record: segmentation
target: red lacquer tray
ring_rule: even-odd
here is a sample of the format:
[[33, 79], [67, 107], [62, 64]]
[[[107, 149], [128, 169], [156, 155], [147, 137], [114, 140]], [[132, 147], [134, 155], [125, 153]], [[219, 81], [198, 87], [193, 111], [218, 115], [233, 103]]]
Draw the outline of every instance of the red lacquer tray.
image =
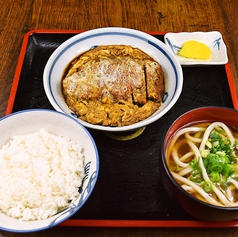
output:
[[[192, 217], [182, 209], [174, 204], [167, 195], [160, 180], [159, 166], [160, 148], [160, 143], [166, 131], [173, 121], [183, 113], [196, 107], [213, 105], [238, 109], [238, 102], [229, 64], [212, 66], [193, 66], [183, 67], [184, 83], [182, 93], [177, 103], [167, 114], [157, 121], [146, 127], [145, 131], [138, 137], [129, 141], [116, 141], [97, 131], [89, 130], [96, 142], [100, 158], [100, 174], [95, 188], [91, 196], [86, 203], [74, 216], [59, 225], [63, 226], [124, 227], [205, 227], [209, 228], [222, 227], [238, 227], [238, 220], [227, 222], [216, 223], [200, 221]], [[45, 94], [43, 86], [43, 72], [45, 64], [52, 53], [59, 45], [69, 38], [83, 31], [69, 31], [35, 30], [25, 34], [7, 107], [6, 114], [30, 108], [44, 108], [53, 109]], [[163, 42], [164, 32], [147, 32]]]

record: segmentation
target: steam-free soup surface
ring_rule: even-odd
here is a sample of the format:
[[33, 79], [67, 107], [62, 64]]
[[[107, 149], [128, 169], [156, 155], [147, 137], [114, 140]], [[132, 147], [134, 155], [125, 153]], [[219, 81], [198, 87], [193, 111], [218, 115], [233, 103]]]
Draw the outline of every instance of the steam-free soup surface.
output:
[[220, 122], [215, 122], [213, 123], [201, 123], [179, 130], [170, 142], [167, 152], [166, 158], [168, 166], [173, 176], [183, 189], [192, 195], [203, 201], [214, 205], [230, 207], [238, 206], [238, 130], [234, 127], [229, 127], [225, 124]]

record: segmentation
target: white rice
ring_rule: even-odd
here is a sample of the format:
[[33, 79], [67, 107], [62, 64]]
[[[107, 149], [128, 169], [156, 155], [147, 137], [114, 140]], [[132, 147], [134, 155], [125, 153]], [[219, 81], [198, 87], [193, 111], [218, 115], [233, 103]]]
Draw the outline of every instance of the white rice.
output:
[[0, 211], [12, 217], [24, 220], [40, 220], [48, 218], [69, 205], [69, 202], [79, 196], [78, 187], [81, 186], [84, 175], [84, 161], [83, 150], [81, 145], [66, 138], [61, 136], [57, 136], [49, 133], [42, 129], [41, 131], [27, 135], [14, 137], [5, 145], [0, 150]]

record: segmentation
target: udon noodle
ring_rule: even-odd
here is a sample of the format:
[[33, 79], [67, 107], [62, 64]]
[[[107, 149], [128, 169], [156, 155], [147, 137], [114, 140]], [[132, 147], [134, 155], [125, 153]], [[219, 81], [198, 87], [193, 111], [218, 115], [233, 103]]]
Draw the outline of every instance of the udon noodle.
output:
[[229, 127], [223, 123], [219, 122], [215, 122], [213, 123], [201, 123], [189, 127], [183, 128], [177, 132], [171, 140], [168, 148], [166, 158], [169, 169], [176, 181], [180, 184], [182, 188], [195, 197], [207, 203], [219, 206], [232, 207], [238, 207], [238, 129]]

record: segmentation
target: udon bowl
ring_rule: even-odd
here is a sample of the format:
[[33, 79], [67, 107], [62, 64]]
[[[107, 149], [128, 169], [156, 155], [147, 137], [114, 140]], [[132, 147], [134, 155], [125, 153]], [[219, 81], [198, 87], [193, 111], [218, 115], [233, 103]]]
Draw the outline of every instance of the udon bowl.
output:
[[202, 107], [191, 110], [185, 113], [175, 120], [172, 125], [168, 129], [162, 142], [161, 148], [160, 167], [160, 171], [161, 179], [165, 189], [172, 200], [179, 205], [192, 216], [198, 219], [206, 221], [212, 221], [216, 222], [223, 221], [229, 221], [234, 220], [238, 218], [238, 204], [234, 207], [219, 206], [207, 203], [198, 199], [190, 194], [181, 187], [175, 179], [172, 174], [169, 168], [166, 160], [168, 147], [171, 140], [180, 129], [201, 122], [221, 122], [225, 124], [229, 127], [234, 126], [238, 128], [238, 111], [229, 108], [221, 107], [209, 106], [207, 107]]
[[[177, 101], [181, 93], [183, 84], [183, 75], [181, 66], [175, 56], [167, 46], [163, 42], [151, 35], [137, 30], [127, 28], [113, 27], [107, 27], [105, 28], [93, 29], [76, 35], [67, 40], [56, 49], [50, 57], [45, 67], [43, 76], [44, 88], [49, 101], [55, 110], [65, 113], [79, 121], [88, 128], [109, 132], [120, 132], [133, 131], [152, 123], [160, 118], [168, 112], [174, 105]], [[105, 126], [89, 123], [77, 117], [68, 107], [62, 94], [61, 83], [62, 77], [65, 70], [68, 65], [75, 57], [92, 48], [99, 45], [128, 45], [140, 49], [149, 55], [161, 65], [165, 74], [165, 95], [163, 99], [162, 104], [158, 110], [148, 118], [133, 124], [127, 126], [115, 127]]]
[[[23, 233], [41, 231], [55, 226], [68, 219], [82, 208], [89, 198], [92, 193], [97, 181], [99, 170], [99, 157], [96, 145], [93, 139], [85, 127], [68, 115], [56, 111], [45, 109], [30, 109], [13, 113], [0, 119], [0, 127], [1, 135], [0, 139], [1, 159], [3, 159], [2, 147], [8, 143], [14, 136], [22, 136], [38, 132], [43, 129], [49, 133], [57, 136], [61, 136], [81, 145], [84, 158], [84, 163], [72, 163], [72, 159], [69, 159], [68, 152], [70, 150], [64, 147], [65, 141], [59, 143], [61, 150], [65, 158], [62, 162], [61, 157], [54, 159], [58, 156], [53, 154], [48, 150], [54, 150], [55, 154], [59, 151], [52, 144], [53, 138], [50, 143], [47, 138], [47, 154], [52, 154], [49, 160], [41, 158], [46, 157], [44, 151], [46, 151], [45, 146], [38, 151], [38, 147], [42, 147], [42, 143], [35, 142], [35, 139], [31, 139], [32, 142], [23, 142], [19, 145], [27, 144], [28, 148], [27, 152], [23, 152], [18, 145], [11, 148], [11, 152], [18, 150], [20, 155], [15, 154], [10, 156], [9, 161], [12, 165], [4, 165], [4, 167], [10, 167], [9, 170], [14, 166], [14, 170], [18, 169], [24, 170], [25, 174], [12, 178], [11, 174], [5, 170], [1, 170], [1, 184], [1, 192], [0, 229], [9, 232]], [[40, 206], [44, 206], [47, 199], [47, 204], [50, 208], [56, 205], [52, 198], [51, 194], [54, 189], [55, 184], [59, 184], [61, 188], [65, 185], [64, 177], [68, 178], [70, 191], [68, 192], [79, 192], [71, 202], [61, 210], [56, 213], [52, 213], [44, 218], [35, 219], [19, 218], [14, 213], [14, 217], [6, 214], [10, 208], [16, 210], [20, 205], [17, 201], [32, 203], [33, 200], [42, 196], [44, 201], [37, 205], [37, 207], [32, 204], [28, 204], [29, 208], [40, 208]], [[72, 189], [73, 183], [78, 184], [70, 178], [68, 174], [74, 173], [77, 167], [86, 172], [82, 177], [82, 181], [81, 186]], [[34, 195], [38, 186], [47, 186], [48, 187]], [[13, 201], [5, 207], [6, 202], [11, 194]], [[16, 193], [7, 192], [7, 183]], [[69, 171], [64, 169], [72, 164], [75, 167]], [[24, 194], [19, 199], [18, 193]], [[51, 169], [52, 173], [45, 172]], [[33, 154], [35, 150], [40, 152]], [[51, 174], [57, 172], [57, 176]], [[44, 139], [48, 136], [42, 135]], [[50, 209], [46, 208], [44, 213]], [[37, 178], [37, 183], [33, 177]], [[12, 182], [12, 180], [18, 180], [16, 182]], [[27, 194], [23, 192], [27, 189]], [[21, 210], [26, 210], [25, 206]], [[28, 151], [29, 156], [25, 155]], [[26, 169], [24, 167], [31, 167]], [[27, 188], [20, 188], [27, 186]]]

